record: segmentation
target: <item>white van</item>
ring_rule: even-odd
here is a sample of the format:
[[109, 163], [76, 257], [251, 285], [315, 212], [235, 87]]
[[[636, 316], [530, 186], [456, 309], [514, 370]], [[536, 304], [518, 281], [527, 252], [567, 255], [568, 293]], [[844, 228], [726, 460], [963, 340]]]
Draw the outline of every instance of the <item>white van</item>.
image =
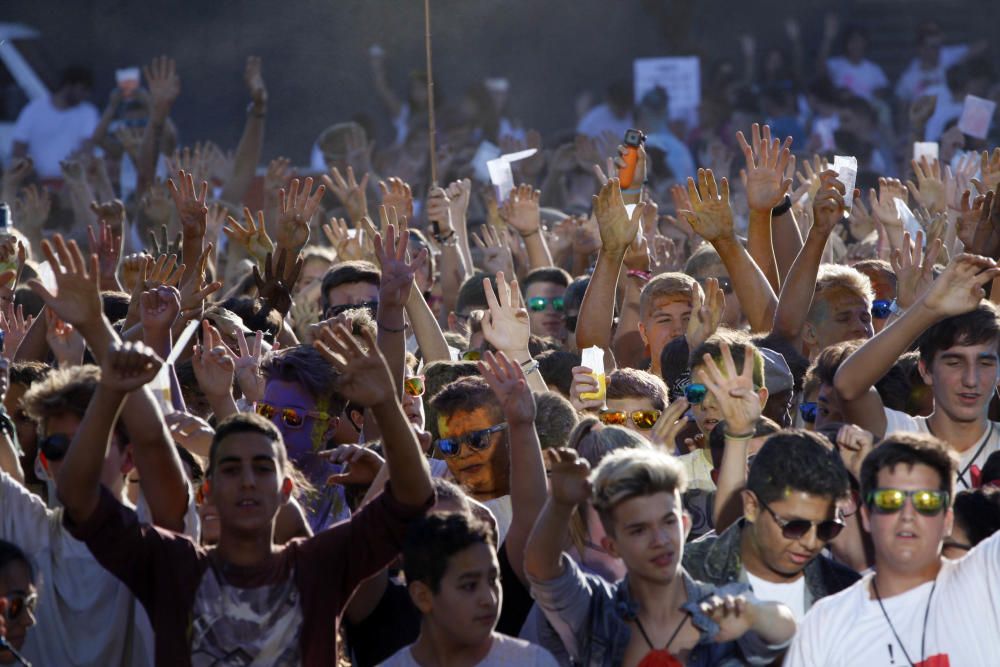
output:
[[50, 91], [40, 76], [40, 71], [43, 65], [39, 50], [40, 32], [23, 24], [0, 22], [0, 164], [6, 165], [10, 160], [13, 128], [19, 114], [26, 104], [35, 99], [49, 95]]

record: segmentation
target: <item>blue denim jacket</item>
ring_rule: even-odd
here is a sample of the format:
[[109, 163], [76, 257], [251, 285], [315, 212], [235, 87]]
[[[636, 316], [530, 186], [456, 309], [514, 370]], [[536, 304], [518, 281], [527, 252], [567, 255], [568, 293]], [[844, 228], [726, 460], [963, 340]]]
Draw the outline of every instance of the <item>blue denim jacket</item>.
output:
[[[584, 574], [570, 558], [562, 554], [563, 573], [555, 579], [542, 582], [529, 577], [532, 595], [552, 626], [559, 635], [576, 664], [586, 667], [616, 667], [622, 663], [631, 635], [629, 620], [637, 613], [637, 604], [629, 598], [628, 578], [613, 584], [593, 575]], [[716, 643], [712, 639], [719, 630], [718, 624], [700, 611], [699, 602], [711, 594], [752, 596], [746, 584], [737, 583], [715, 586], [694, 580], [682, 568], [678, 575], [683, 577], [688, 602], [682, 607], [691, 614], [693, 624], [701, 633], [700, 639], [687, 660], [687, 666], [697, 667], [769, 664], [788, 644], [770, 646], [754, 633], [748, 633], [735, 642]]]

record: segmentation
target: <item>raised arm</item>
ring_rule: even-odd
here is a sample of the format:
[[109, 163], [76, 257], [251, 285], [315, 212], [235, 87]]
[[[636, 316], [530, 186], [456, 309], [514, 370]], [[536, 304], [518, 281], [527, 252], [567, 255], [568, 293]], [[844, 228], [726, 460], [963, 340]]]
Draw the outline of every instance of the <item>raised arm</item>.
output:
[[142, 387], [156, 376], [163, 362], [143, 343], [121, 343], [116, 341], [110, 345], [102, 356], [100, 381], [60, 468], [57, 484], [58, 497], [72, 521], [78, 525], [86, 522], [96, 509], [100, 498], [101, 475], [113, 428], [128, 394]]
[[784, 146], [778, 138], [772, 140], [770, 126], [764, 125], [762, 137], [760, 126], [755, 123], [752, 127], [752, 148], [741, 131], [736, 134], [746, 161], [746, 168], [743, 174], [750, 211], [748, 235], [748, 252], [761, 269], [773, 289], [777, 291], [780, 285], [772, 235], [772, 210], [782, 202], [793, 181], [785, 176], [790, 156], [791, 137], [785, 139]]
[[962, 254], [954, 259], [923, 296], [897, 320], [891, 323], [878, 334], [863, 345], [842, 363], [836, 374], [834, 383], [841, 400], [846, 402], [848, 416], [854, 422], [880, 437], [884, 434], [886, 424], [884, 412], [868, 409], [862, 419], [856, 414], [860, 404], [872, 390], [874, 385], [891, 367], [899, 356], [906, 351], [924, 330], [943, 319], [968, 312], [976, 308], [985, 294], [983, 286], [1000, 275], [1000, 270], [994, 260], [974, 255]]
[[321, 185], [313, 192], [313, 180], [310, 176], [301, 183], [297, 178], [292, 180], [287, 191], [283, 189], [279, 190], [280, 209], [276, 237], [276, 252], [280, 255], [281, 250], [286, 250], [290, 258], [295, 258], [308, 241], [310, 234], [310, 223], [319, 206], [326, 189], [326, 185]]
[[427, 463], [414, 432], [404, 414], [389, 368], [370, 332], [364, 331], [365, 346], [364, 350], [345, 325], [339, 324], [334, 327], [322, 329], [314, 345], [339, 373], [336, 389], [344, 399], [369, 409], [377, 422], [382, 435], [386, 460], [393, 496], [401, 503], [412, 506], [423, 506], [434, 494]]
[[552, 266], [552, 259], [541, 230], [541, 219], [539, 202], [540, 192], [529, 185], [523, 184], [511, 192], [507, 200], [501, 208], [501, 216], [509, 226], [516, 230], [523, 240], [527, 251], [529, 262], [529, 270]]
[[261, 58], [250, 55], [247, 59], [244, 75], [244, 79], [251, 96], [251, 100], [243, 133], [235, 153], [232, 174], [224, 186], [220, 197], [224, 202], [242, 202], [256, 174], [256, 168], [260, 160], [263, 142], [268, 100], [268, 93], [261, 71]]
[[688, 194], [692, 210], [679, 211], [697, 233], [711, 243], [718, 253], [732, 278], [733, 288], [749, 321], [753, 331], [770, 331], [777, 300], [773, 290], [759, 267], [737, 238], [733, 226], [733, 214], [729, 198], [728, 180], [724, 177], [719, 188], [711, 170], [699, 169], [697, 187], [693, 178], [688, 180]]
[[774, 319], [773, 331], [794, 344], [799, 345], [803, 328], [813, 299], [819, 268], [829, 237], [837, 223], [844, 217], [845, 209], [844, 197], [845, 191], [844, 186], [837, 178], [837, 172], [829, 170], [822, 173], [820, 189], [813, 202], [813, 224], [809, 231], [805, 242], [794, 262], [782, 287]]
[[619, 179], [611, 177], [594, 198], [594, 212], [600, 230], [601, 246], [594, 272], [589, 283], [580, 308], [576, 332], [578, 349], [595, 346], [608, 350], [611, 343], [615, 300], [619, 275], [628, 247], [635, 239], [640, 227], [644, 204], [637, 204], [630, 217], [626, 210]]
[[[524, 367], [533, 361], [529, 350], [530, 328], [529, 317], [524, 307], [517, 279], [507, 283], [502, 272], [496, 274], [496, 295], [488, 279], [482, 279], [488, 307], [482, 322], [483, 336], [497, 351], [505, 353], [507, 357]], [[526, 380], [531, 390], [543, 392], [549, 390], [536, 367], [528, 373]]]
[[496, 355], [486, 352], [485, 361], [479, 361], [479, 369], [499, 401], [508, 427], [510, 466], [512, 520], [504, 544], [511, 567], [522, 582], [527, 583], [524, 574], [523, 555], [530, 532], [546, 500], [547, 492], [546, 474], [543, 462], [540, 444], [535, 425], [536, 408], [534, 399], [523, 372], [519, 365], [502, 353]]
[[530, 535], [524, 551], [524, 573], [536, 581], [550, 581], [559, 577], [563, 572], [561, 560], [564, 547], [567, 541], [569, 524], [574, 508], [582, 505], [591, 499], [590, 468], [586, 460], [570, 449], [557, 449], [548, 451], [550, 493]]
[[144, 75], [149, 88], [151, 105], [149, 121], [142, 136], [137, 163], [138, 175], [137, 193], [142, 194], [150, 187], [155, 178], [157, 163], [163, 136], [171, 109], [181, 91], [181, 80], [177, 74], [175, 61], [165, 56], [155, 57], [149, 67], [144, 67]]

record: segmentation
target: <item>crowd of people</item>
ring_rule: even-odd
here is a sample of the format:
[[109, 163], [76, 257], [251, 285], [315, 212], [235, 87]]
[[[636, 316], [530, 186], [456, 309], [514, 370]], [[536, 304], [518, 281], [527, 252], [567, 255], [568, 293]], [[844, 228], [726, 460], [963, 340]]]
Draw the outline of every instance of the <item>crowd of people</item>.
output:
[[[186, 75], [165, 55], [143, 67], [143, 86], [115, 88], [99, 114], [88, 70], [68, 67], [53, 94], [23, 109], [1, 183], [10, 218], [0, 242], [0, 664], [73, 665], [642, 666], [751, 664], [985, 666], [1000, 652], [1000, 354], [1000, 121], [981, 139], [959, 129], [965, 95], [1000, 99], [1000, 80], [979, 44], [947, 46], [937, 25], [921, 26], [914, 59], [895, 84], [866, 55], [869, 35], [827, 17], [815, 68], [807, 67], [797, 22], [788, 21], [781, 43], [758, 55], [753, 37], [742, 39], [744, 63], [707, 62], [698, 118], [672, 118], [669, 90], [658, 86], [634, 101], [630, 85], [612, 83], [602, 104], [578, 108], [577, 127], [545, 138], [506, 111], [512, 83], [492, 78], [436, 105], [436, 183], [431, 178], [426, 77], [412, 73], [403, 96], [391, 85], [385, 50], [371, 49], [373, 83], [394, 131], [376, 142], [374, 110], [321, 131], [306, 167], [261, 153], [271, 99], [258, 57], [246, 61], [247, 111], [239, 144], [229, 152], [170, 120]], [[511, 166], [517, 187], [492, 184], [481, 154], [537, 150]], [[833, 168], [835, 154], [857, 158], [855, 174]], [[934, 142], [936, 153], [914, 156], [914, 142]]]

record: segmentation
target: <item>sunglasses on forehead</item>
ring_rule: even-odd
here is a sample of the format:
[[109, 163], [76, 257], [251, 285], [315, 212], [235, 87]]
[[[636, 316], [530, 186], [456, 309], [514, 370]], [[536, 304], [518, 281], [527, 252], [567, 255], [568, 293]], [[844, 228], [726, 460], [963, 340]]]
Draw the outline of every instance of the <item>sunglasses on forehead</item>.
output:
[[455, 438], [442, 438], [437, 441], [437, 446], [442, 455], [448, 458], [456, 457], [460, 452], [462, 445], [466, 444], [472, 449], [476, 451], [481, 451], [487, 448], [490, 444], [490, 436], [507, 429], [507, 423], [501, 423], [488, 428], [475, 431], [469, 433]]
[[813, 401], [805, 402], [800, 403], [799, 408], [800, 414], [803, 422], [812, 424], [815, 423], [817, 417], [818, 407], [817, 403]]
[[332, 416], [327, 413], [323, 412], [303, 410], [298, 408], [276, 406], [263, 402], [259, 402], [256, 407], [256, 413], [266, 418], [273, 421], [276, 415], [280, 414], [282, 422], [288, 427], [293, 429], [297, 429], [302, 427], [306, 419], [310, 417], [319, 420], [329, 420]]
[[654, 426], [660, 417], [661, 411], [655, 409], [647, 410], [626, 411], [622, 410], [604, 410], [599, 413], [599, 419], [603, 425], [607, 425], [626, 426], [629, 421], [637, 428], [643, 430], [649, 430]]
[[404, 392], [408, 395], [414, 397], [418, 397], [423, 395], [425, 391], [424, 376], [411, 376], [404, 379]]
[[71, 438], [64, 434], [52, 434], [39, 441], [38, 446], [41, 452], [48, 461], [60, 461], [67, 453], [71, 443]]
[[690, 405], [696, 405], [702, 403], [706, 396], [708, 391], [706, 385], [699, 383], [694, 383], [687, 385], [684, 389], [685, 398]]
[[907, 498], [909, 498], [915, 510], [922, 515], [927, 516], [937, 515], [947, 508], [950, 496], [948, 492], [940, 490], [907, 490], [887, 488], [882, 488], [870, 492], [867, 497], [867, 503], [870, 509], [880, 514], [890, 514], [900, 511], [905, 504]]
[[871, 309], [872, 317], [878, 319], [885, 319], [889, 317], [892, 311], [892, 302], [889, 300], [880, 299], [873, 301]]
[[764, 501], [759, 501], [761, 506], [769, 513], [782, 532], [783, 537], [790, 540], [800, 539], [806, 535], [815, 527], [816, 531], [816, 536], [820, 541], [827, 542], [836, 538], [846, 525], [841, 520], [827, 520], [816, 522], [804, 519], [785, 519], [776, 514]]

